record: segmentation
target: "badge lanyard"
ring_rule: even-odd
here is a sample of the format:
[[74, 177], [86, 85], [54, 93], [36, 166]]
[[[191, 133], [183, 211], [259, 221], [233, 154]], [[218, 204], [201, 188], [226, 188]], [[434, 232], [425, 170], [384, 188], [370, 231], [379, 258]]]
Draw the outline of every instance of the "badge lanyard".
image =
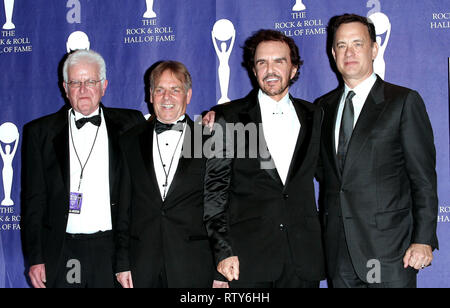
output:
[[[164, 163], [162, 157], [160, 149], [159, 142], [158, 134], [156, 134], [157, 145], [161, 163], [165, 176], [165, 184], [163, 185], [164, 189], [163, 196], [163, 201], [165, 200], [167, 191], [168, 184], [168, 180], [170, 172], [174, 158], [176, 152], [180, 142], [183, 135], [183, 132], [181, 132], [181, 134], [179, 138], [176, 146], [171, 159], [169, 167], [167, 173], [166, 171]], [[183, 126], [183, 130], [184, 132], [184, 128]]]
[[[84, 164], [84, 166], [81, 162], [79, 155], [78, 155], [74, 141], [72, 130], [72, 123], [70, 120], [70, 131], [73, 148], [75, 152], [77, 158], [80, 165], [81, 170], [79, 183], [77, 192], [80, 192], [81, 184], [82, 181], [85, 168], [90, 158], [94, 148], [96, 142], [100, 127], [100, 125], [98, 126], [94, 140], [89, 154]], [[101, 117], [101, 107], [99, 110], [99, 114]], [[74, 113], [73, 111], [72, 109], [72, 113]]]

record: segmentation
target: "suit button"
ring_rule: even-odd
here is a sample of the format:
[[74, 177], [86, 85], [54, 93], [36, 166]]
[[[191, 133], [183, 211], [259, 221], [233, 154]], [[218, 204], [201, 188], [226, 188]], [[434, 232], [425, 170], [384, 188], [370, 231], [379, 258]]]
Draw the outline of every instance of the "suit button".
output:
[[162, 216], [166, 216], [166, 214], [165, 210], [162, 210], [161, 213]]
[[285, 230], [285, 226], [282, 224], [280, 224], [279, 227], [280, 230], [283, 231]]
[[283, 194], [283, 197], [285, 200], [289, 198], [289, 195], [287, 194]]

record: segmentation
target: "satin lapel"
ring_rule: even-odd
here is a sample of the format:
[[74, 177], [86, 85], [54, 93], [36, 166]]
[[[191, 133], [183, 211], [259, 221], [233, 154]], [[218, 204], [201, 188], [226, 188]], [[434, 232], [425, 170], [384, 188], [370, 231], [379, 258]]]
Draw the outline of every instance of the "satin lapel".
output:
[[53, 140], [53, 145], [61, 172], [61, 175], [68, 194], [70, 193], [70, 162], [69, 139], [68, 112], [68, 108], [63, 108], [60, 112], [58, 122], [58, 126], [54, 129], [58, 132]]
[[244, 126], [250, 123], [253, 123], [258, 124], [262, 122], [261, 114], [259, 106], [257, 97], [253, 96], [249, 99], [247, 109], [239, 113], [239, 118], [241, 122]]
[[293, 97], [290, 97], [295, 109], [298, 118], [301, 126], [296, 143], [296, 144], [289, 169], [286, 181], [286, 187], [288, 186], [289, 182], [292, 177], [300, 167], [302, 162], [299, 158], [300, 152], [301, 147], [306, 135], [307, 131], [311, 126], [310, 123], [311, 119], [306, 118], [311, 115], [306, 115], [304, 110], [302, 110], [299, 103], [296, 103]]
[[116, 123], [113, 121], [107, 108], [102, 108], [103, 113], [104, 111], [104, 116], [107, 129], [108, 137], [109, 162], [109, 179], [110, 193], [111, 197], [115, 186], [114, 184], [117, 177], [118, 165], [119, 161], [118, 157], [119, 153], [119, 147], [118, 143], [119, 133], [119, 129]]
[[147, 125], [147, 129], [139, 136], [140, 142], [141, 153], [148, 175], [148, 177], [153, 184], [156, 193], [159, 195], [159, 189], [154, 167], [153, 154], [153, 133], [156, 119], [154, 118], [149, 121]]
[[360, 156], [360, 153], [372, 131], [376, 124], [378, 118], [385, 106], [384, 101], [384, 87], [383, 82], [379, 77], [377, 81], [374, 85], [366, 101], [353, 131], [348, 148], [345, 164], [342, 177], [344, 177], [346, 173]]
[[[194, 141], [193, 135], [194, 129], [194, 123], [186, 114], [186, 126], [187, 124], [186, 130], [183, 141], [181, 154], [180, 155], [179, 162], [173, 178], [172, 182], [170, 186], [164, 203], [170, 204], [170, 199], [175, 191], [177, 191], [178, 187], [182, 185], [183, 179], [187, 179], [185, 178], [184, 173], [191, 161], [192, 156], [184, 156], [186, 155], [190, 155], [193, 153]], [[184, 151], [185, 149], [191, 153], [186, 154]]]
[[[262, 124], [262, 120], [260, 108], [258, 102], [257, 96], [253, 96], [249, 101], [249, 104], [247, 110], [239, 114], [239, 118], [241, 122], [244, 126], [250, 123], [254, 123], [257, 125], [258, 139], [258, 159], [263, 170], [268, 173], [270, 177], [280, 185], [283, 186], [282, 181], [278, 173], [267, 146], [266, 139], [265, 140]], [[245, 149], [248, 150], [248, 144]]]

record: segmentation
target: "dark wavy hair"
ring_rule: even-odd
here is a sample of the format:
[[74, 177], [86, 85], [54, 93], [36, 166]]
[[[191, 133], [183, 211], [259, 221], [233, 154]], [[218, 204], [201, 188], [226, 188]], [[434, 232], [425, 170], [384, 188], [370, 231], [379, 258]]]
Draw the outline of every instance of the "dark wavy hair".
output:
[[289, 84], [291, 85], [299, 78], [299, 74], [300, 68], [303, 64], [303, 61], [301, 60], [298, 47], [295, 42], [292, 38], [288, 37], [281, 32], [273, 30], [261, 29], [253, 34], [253, 35], [246, 40], [243, 48], [244, 52], [244, 60], [243, 65], [250, 73], [253, 69], [255, 64], [255, 55], [257, 47], [260, 43], [267, 41], [276, 41], [281, 42], [287, 44], [290, 50], [290, 56], [292, 65], [297, 68], [297, 72], [295, 76], [291, 79]]
[[353, 14], [345, 14], [336, 16], [331, 19], [328, 25], [328, 31], [332, 39], [332, 44], [334, 41], [337, 30], [340, 25], [354, 22], [358, 22], [366, 26], [368, 30], [370, 38], [372, 43], [376, 42], [376, 34], [375, 27], [372, 21], [368, 18], [359, 15]]

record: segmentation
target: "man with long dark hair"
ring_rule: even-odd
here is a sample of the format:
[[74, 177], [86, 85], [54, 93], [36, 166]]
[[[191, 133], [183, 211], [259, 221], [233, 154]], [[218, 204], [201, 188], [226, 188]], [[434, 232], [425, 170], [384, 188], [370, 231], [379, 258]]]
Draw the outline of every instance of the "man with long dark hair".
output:
[[324, 267], [319, 219], [316, 207], [313, 181], [319, 148], [321, 109], [306, 101], [292, 97], [289, 93], [290, 87], [298, 77], [301, 64], [298, 48], [293, 40], [280, 32], [271, 30], [259, 30], [245, 42], [244, 61], [251, 75], [255, 76], [258, 88], [245, 98], [218, 106], [215, 110], [217, 120], [213, 139], [219, 145], [221, 140], [224, 144], [207, 163], [205, 179], [205, 221], [209, 235], [213, 242], [218, 271], [230, 281], [230, 287], [318, 287], [320, 280], [324, 278]]

